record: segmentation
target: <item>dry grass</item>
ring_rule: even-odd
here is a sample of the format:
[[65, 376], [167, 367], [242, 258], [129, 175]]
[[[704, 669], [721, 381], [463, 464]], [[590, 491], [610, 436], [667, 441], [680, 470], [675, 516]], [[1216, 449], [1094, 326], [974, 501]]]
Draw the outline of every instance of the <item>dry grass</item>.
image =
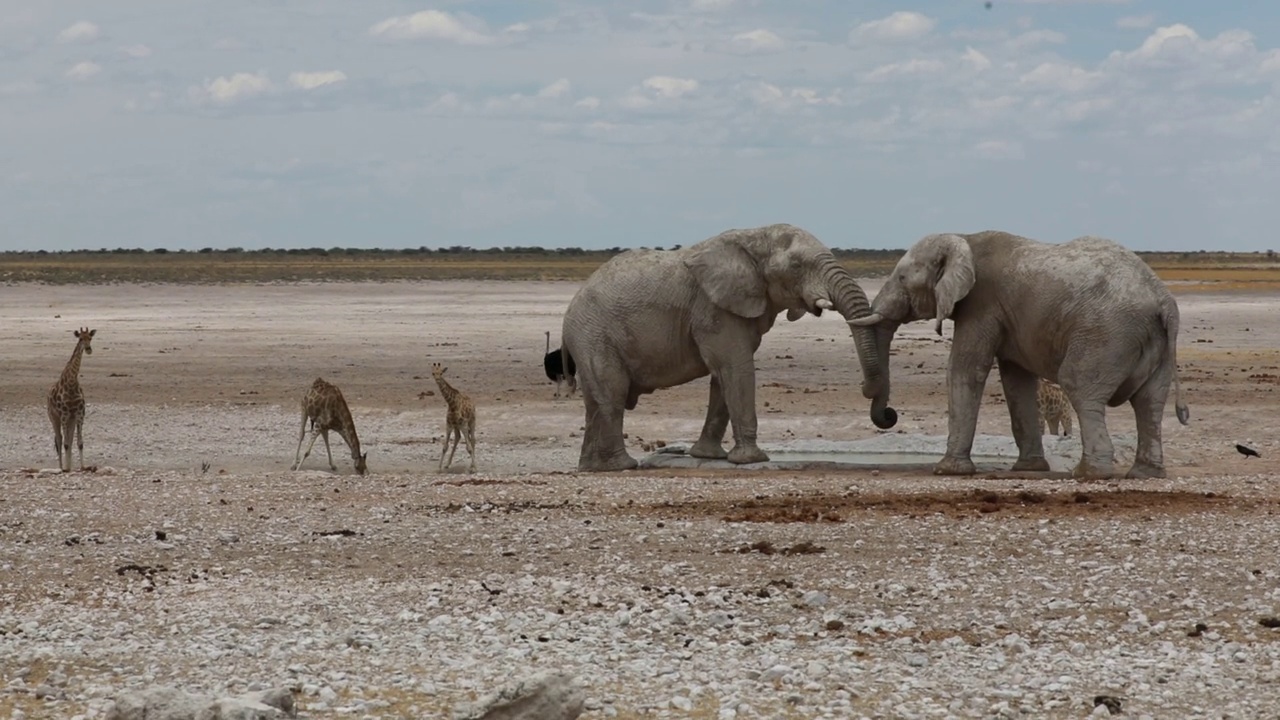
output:
[[[149, 252], [141, 250], [124, 250], [57, 253], [33, 252], [0, 252], [0, 282], [38, 282], [54, 284], [147, 283], [225, 283], [250, 282], [445, 280], [549, 280], [582, 281], [614, 254], [615, 250], [471, 251], [316, 249], [303, 251], [264, 250], [252, 251]], [[1221, 253], [1143, 254], [1164, 281], [1199, 284], [1174, 286], [1176, 291], [1280, 289], [1280, 264], [1260, 253], [1225, 254]], [[902, 250], [836, 250], [842, 264], [857, 277], [880, 277], [891, 271]]]

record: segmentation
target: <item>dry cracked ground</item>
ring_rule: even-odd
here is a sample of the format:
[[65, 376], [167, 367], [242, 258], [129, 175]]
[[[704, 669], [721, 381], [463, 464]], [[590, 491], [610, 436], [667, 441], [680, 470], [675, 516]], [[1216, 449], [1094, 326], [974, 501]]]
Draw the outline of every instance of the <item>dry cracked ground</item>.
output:
[[[1280, 579], [1276, 476], [1277, 300], [1271, 295], [1181, 287], [1180, 372], [1193, 423], [1165, 422], [1169, 479], [1094, 483], [1010, 473], [954, 479], [890, 471], [644, 471], [599, 475], [574, 473], [583, 414], [580, 398], [556, 400], [540, 366], [547, 329], [555, 342], [573, 283], [424, 282], [233, 286], [4, 286], [0, 317], [0, 718], [99, 718], [119, 691], [162, 684], [228, 695], [278, 685], [296, 689], [300, 717], [433, 718], [504, 683], [545, 669], [573, 672], [587, 697], [585, 718], [1071, 718], [1120, 712], [1134, 718], [1254, 718], [1280, 715]], [[850, 338], [838, 317], [780, 323], [757, 353], [762, 445], [801, 439], [853, 440], [873, 436]], [[948, 344], [921, 322], [897, 342], [892, 369], [900, 433], [945, 434], [942, 375]], [[340, 385], [352, 408], [371, 472], [356, 476], [346, 446], [334, 438], [335, 473], [328, 470], [321, 442], [300, 471], [290, 471], [300, 428], [299, 400], [316, 375]], [[69, 357], [79, 325], [98, 329], [81, 377], [88, 401], [84, 472], [58, 474], [43, 398]], [[632, 450], [695, 437], [703, 416], [706, 381], [646, 396], [626, 420]], [[446, 411], [429, 373], [436, 360], [479, 405], [478, 473], [467, 476], [464, 447], [450, 472], [436, 473]], [[979, 432], [1009, 433], [995, 374], [989, 383]], [[1133, 434], [1128, 407], [1108, 413], [1114, 435]], [[1237, 441], [1258, 449], [1261, 459], [1236, 454]]]

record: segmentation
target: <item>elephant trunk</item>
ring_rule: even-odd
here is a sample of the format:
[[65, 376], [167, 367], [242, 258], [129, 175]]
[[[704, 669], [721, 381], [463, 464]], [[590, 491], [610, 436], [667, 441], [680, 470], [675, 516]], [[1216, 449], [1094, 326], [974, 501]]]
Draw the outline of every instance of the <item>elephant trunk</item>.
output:
[[869, 328], [874, 334], [874, 351], [882, 371], [880, 378], [880, 384], [875, 388], [875, 392], [867, 397], [872, 399], [871, 412], [874, 423], [877, 416], [884, 417], [888, 424], [884, 426], [877, 422], [877, 427], [884, 429], [891, 427], [896, 423], [897, 415], [896, 411], [888, 405], [891, 385], [889, 367], [890, 346], [899, 324], [892, 321], [884, 321]]
[[[865, 397], [873, 400], [870, 416], [877, 428], [886, 429], [893, 427], [897, 419], [896, 411], [888, 405], [887, 344], [884, 353], [879, 352], [878, 338], [879, 330], [875, 325], [862, 327], [850, 325], [863, 375], [862, 393]], [[871, 314], [870, 304], [865, 293], [851, 275], [832, 258], [824, 268], [823, 275], [834, 309], [847, 320], [865, 317]]]

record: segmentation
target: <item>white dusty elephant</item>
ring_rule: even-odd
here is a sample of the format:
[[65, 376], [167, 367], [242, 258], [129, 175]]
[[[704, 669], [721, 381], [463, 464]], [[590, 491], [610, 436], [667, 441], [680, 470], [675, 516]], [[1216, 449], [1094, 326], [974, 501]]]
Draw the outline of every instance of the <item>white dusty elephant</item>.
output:
[[[779, 224], [757, 228], [730, 230], [680, 250], [632, 250], [614, 257], [597, 269], [572, 299], [563, 318], [562, 348], [575, 365], [587, 415], [578, 469], [588, 471], [609, 471], [635, 468], [638, 462], [626, 452], [623, 431], [624, 410], [635, 409], [639, 396], [711, 375], [709, 404], [701, 436], [689, 452], [697, 458], [726, 458], [735, 464], [768, 460], [757, 444], [754, 353], [782, 310], [791, 321], [832, 308], [848, 319], [869, 315], [868, 299], [858, 284], [836, 261], [830, 250], [811, 234], [795, 226]], [[863, 373], [863, 395], [879, 388], [882, 363], [876, 356], [876, 334], [872, 328], [853, 329]], [[893, 427], [897, 414], [884, 404], [871, 407], [872, 420], [881, 428]], [[733, 424], [734, 447], [727, 454], [721, 445], [729, 422]]]
[[877, 402], [887, 404], [890, 385], [888, 357], [892, 337], [901, 323], [932, 318], [940, 335], [944, 318], [953, 318], [955, 326], [948, 371], [948, 439], [946, 453], [934, 468], [937, 474], [959, 475], [975, 473], [971, 452], [982, 391], [994, 360], [998, 366], [1019, 454], [1014, 470], [1049, 470], [1037, 424], [1037, 377], [1056, 382], [1064, 389], [1079, 420], [1083, 454], [1073, 473], [1076, 477], [1101, 478], [1113, 475], [1114, 449], [1105, 421], [1105, 407], [1130, 403], [1135, 412], [1138, 438], [1135, 461], [1127, 477], [1164, 477], [1161, 431], [1164, 407], [1172, 383], [1178, 420], [1187, 425], [1190, 412], [1182, 401], [1175, 362], [1180, 310], [1168, 288], [1136, 254], [1109, 240], [1085, 236], [1062, 244], [1046, 244], [1002, 232], [990, 231], [973, 234], [937, 234], [924, 237], [906, 252], [872, 304], [873, 314], [850, 323], [876, 327], [878, 367], [882, 373]]

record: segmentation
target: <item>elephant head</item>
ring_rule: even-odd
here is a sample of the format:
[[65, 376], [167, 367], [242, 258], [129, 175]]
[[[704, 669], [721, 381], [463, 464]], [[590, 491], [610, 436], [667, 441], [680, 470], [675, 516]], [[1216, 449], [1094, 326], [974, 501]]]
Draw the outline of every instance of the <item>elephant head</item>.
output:
[[892, 338], [902, 323], [926, 319], [935, 319], [935, 330], [941, 336], [943, 320], [951, 316], [957, 304], [970, 292], [975, 282], [975, 268], [971, 249], [966, 239], [958, 234], [934, 234], [922, 238], [904, 254], [874, 300], [871, 314], [848, 320], [853, 328], [874, 328], [877, 363], [882, 372], [882, 383], [870, 397], [874, 407], [887, 405], [890, 391], [889, 354]]
[[[793, 225], [779, 224], [746, 230], [731, 230], [687, 248], [684, 262], [702, 291], [717, 306], [742, 317], [753, 318], [786, 310], [788, 320], [793, 321], [808, 313], [820, 316], [824, 309], [834, 309], [848, 321], [869, 316], [871, 309], [865, 293], [849, 273], [838, 263], [830, 250], [811, 234]], [[883, 359], [876, 352], [876, 330], [870, 327], [851, 325], [863, 376], [863, 395], [868, 398], [888, 396], [879, 389], [887, 386]], [[885, 403], [873, 404], [870, 418], [877, 427], [888, 428], [896, 424], [896, 412]]]

